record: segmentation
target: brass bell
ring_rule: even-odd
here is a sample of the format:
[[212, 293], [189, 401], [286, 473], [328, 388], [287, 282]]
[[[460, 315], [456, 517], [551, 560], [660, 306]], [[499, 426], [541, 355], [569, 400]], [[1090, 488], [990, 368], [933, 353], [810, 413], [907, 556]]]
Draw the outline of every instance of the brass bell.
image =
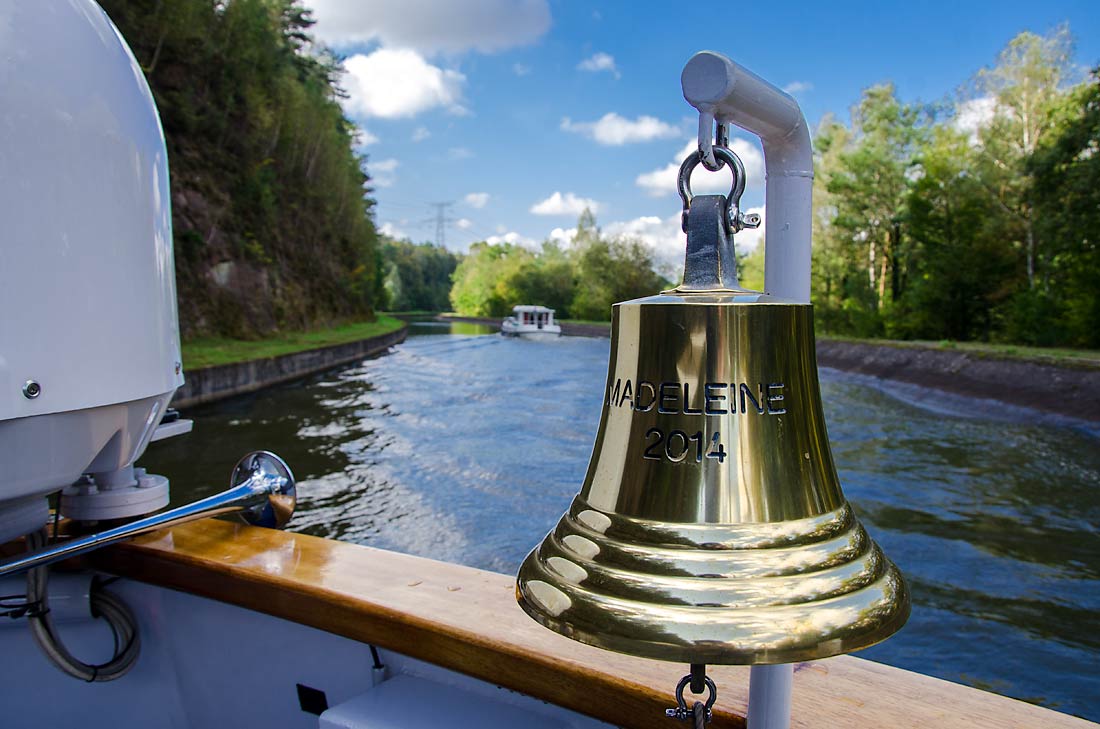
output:
[[905, 624], [911, 608], [907, 587], [898, 570], [864, 530], [842, 492], [829, 447], [817, 375], [812, 305], [739, 288], [731, 232], [751, 222], [736, 209], [745, 176], [739, 160], [727, 148], [714, 146], [717, 159], [734, 168], [735, 189], [730, 196], [692, 196], [688, 185], [691, 169], [703, 159], [703, 151], [689, 157], [680, 173], [688, 246], [683, 284], [658, 295], [614, 305], [610, 361], [600, 425], [584, 484], [557, 526], [524, 561], [517, 577], [517, 600], [530, 617], [567, 637], [605, 649], [657, 659], [698, 664], [775, 664], [817, 659], [863, 648], [885, 639]]

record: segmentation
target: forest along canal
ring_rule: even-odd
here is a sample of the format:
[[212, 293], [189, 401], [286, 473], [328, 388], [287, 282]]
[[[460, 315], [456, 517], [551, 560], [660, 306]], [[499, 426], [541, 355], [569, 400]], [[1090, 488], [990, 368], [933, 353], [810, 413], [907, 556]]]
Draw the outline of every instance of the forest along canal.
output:
[[[171, 478], [173, 505], [223, 490], [231, 467], [247, 450], [270, 449], [287, 459], [299, 480], [299, 508], [289, 529], [511, 574], [565, 510], [583, 480], [602, 405], [609, 341], [566, 337], [550, 343], [505, 339], [477, 324], [414, 323], [406, 343], [362, 365], [186, 412], [196, 423], [192, 434], [151, 445], [141, 465]], [[844, 492], [868, 530], [909, 579], [914, 601], [912, 618], [898, 635], [858, 656], [1031, 701], [1095, 721], [1100, 720], [1100, 441], [1090, 433], [960, 399], [949, 409], [935, 396], [936, 410], [915, 404], [912, 388], [898, 394], [869, 386], [870, 380], [822, 370], [822, 392], [832, 448]]]

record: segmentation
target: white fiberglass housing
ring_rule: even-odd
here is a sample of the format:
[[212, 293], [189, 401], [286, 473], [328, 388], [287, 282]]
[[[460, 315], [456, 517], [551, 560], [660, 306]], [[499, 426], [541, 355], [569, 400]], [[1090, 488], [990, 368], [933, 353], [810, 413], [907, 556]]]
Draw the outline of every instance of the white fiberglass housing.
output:
[[175, 389], [183, 382], [176, 311], [168, 171], [165, 144], [154, 101], [138, 63], [104, 12], [92, 0], [40, 0], [0, 4], [0, 222], [0, 541], [28, 530], [45, 512], [45, 494], [69, 484], [84, 472], [111, 472], [131, 464], [144, 449]]

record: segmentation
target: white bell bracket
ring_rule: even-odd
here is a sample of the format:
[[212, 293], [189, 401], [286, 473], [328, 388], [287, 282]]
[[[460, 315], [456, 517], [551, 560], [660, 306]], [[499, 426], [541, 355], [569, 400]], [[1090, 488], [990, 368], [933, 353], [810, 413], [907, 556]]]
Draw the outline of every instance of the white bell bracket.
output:
[[813, 161], [808, 126], [798, 104], [793, 97], [718, 52], [701, 51], [688, 61], [681, 76], [684, 98], [699, 111], [699, 147], [704, 165], [711, 170], [723, 166], [714, 156], [714, 144], [728, 141], [729, 125], [735, 125], [759, 137], [763, 148], [766, 172], [765, 255], [765, 294], [797, 303], [810, 303], [810, 283]]

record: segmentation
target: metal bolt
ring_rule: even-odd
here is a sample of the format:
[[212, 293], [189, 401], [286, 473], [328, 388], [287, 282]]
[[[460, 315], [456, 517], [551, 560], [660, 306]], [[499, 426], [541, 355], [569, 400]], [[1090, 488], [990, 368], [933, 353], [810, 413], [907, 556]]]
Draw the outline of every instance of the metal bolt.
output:
[[40, 384], [33, 380], [27, 380], [22, 389], [23, 395], [28, 399], [36, 399], [41, 393], [42, 388]]

